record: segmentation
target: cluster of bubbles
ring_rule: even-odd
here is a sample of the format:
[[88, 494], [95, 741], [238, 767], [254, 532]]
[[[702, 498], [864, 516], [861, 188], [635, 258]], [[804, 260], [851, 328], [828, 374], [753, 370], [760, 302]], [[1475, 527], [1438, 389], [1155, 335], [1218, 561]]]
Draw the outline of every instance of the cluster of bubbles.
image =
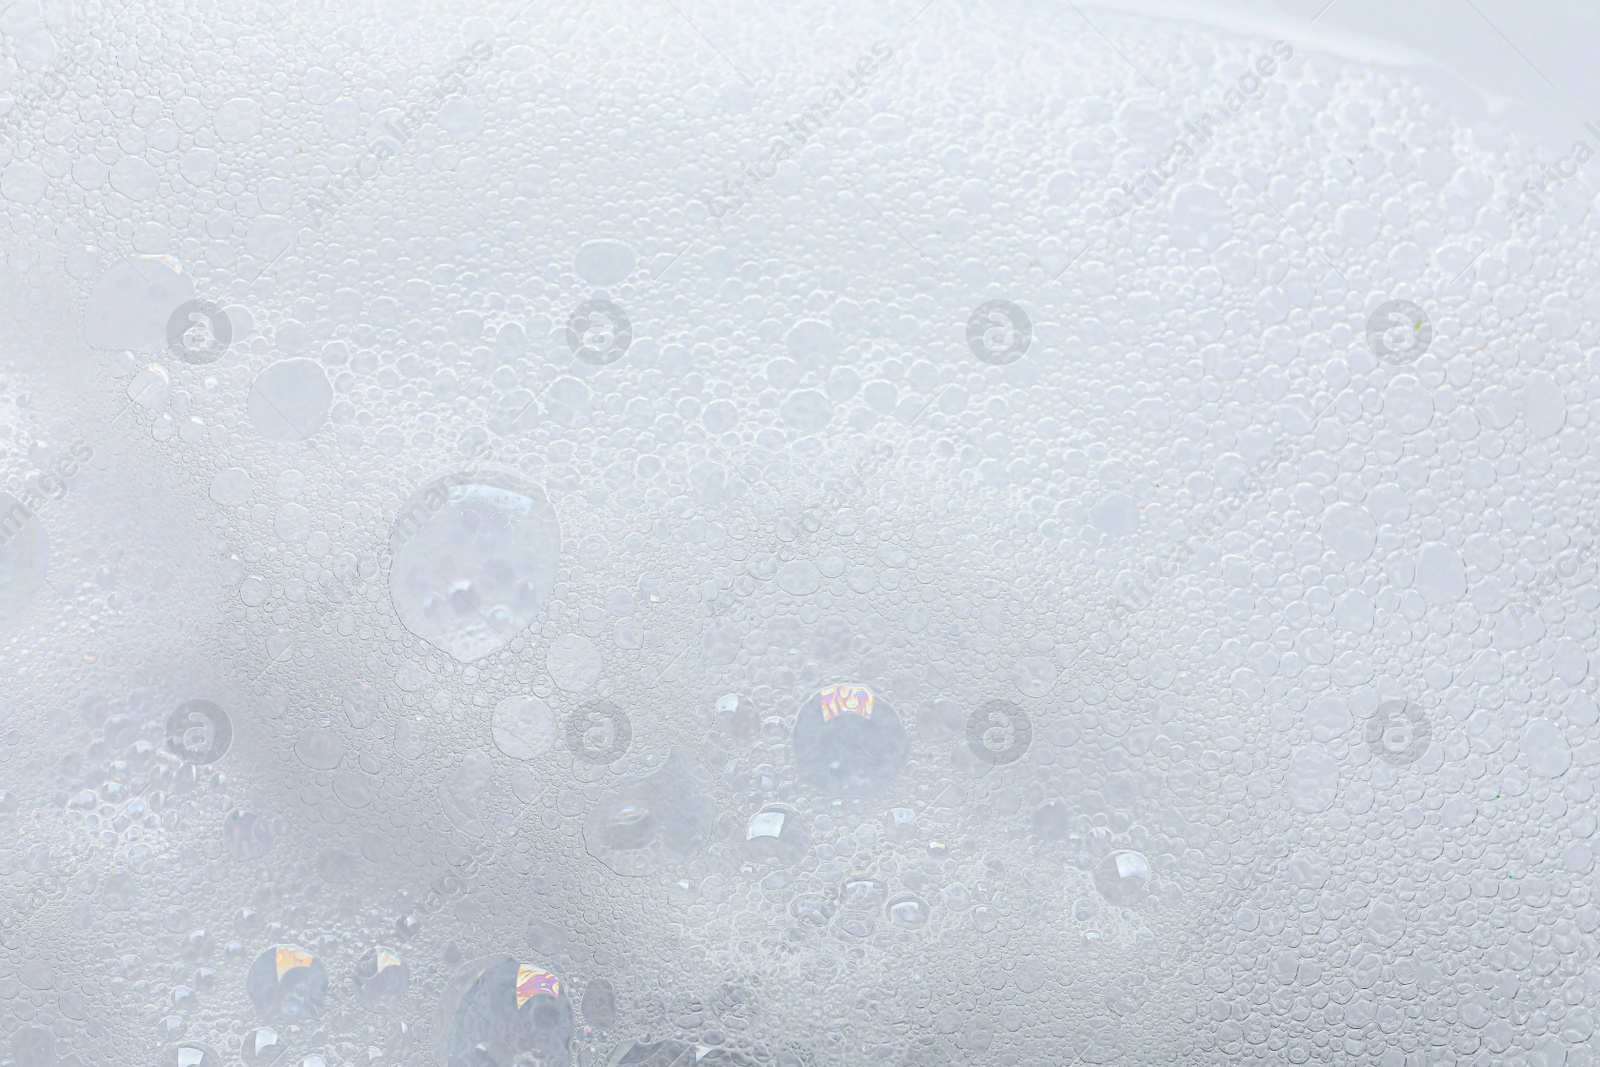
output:
[[[517, 4], [434, 34], [413, 4], [383, 3], [379, 19], [275, 6], [183, 18], [118, 7], [73, 64], [60, 113], [24, 93], [3, 126], [0, 199], [19, 285], [2, 302], [14, 344], [0, 373], [0, 636], [9, 673], [0, 704], [0, 1055], [21, 1067], [149, 1058], [183, 1067], [465, 1067], [1177, 1062], [1592, 1063], [1596, 977], [1593, 791], [1600, 751], [1593, 512], [1600, 498], [1596, 219], [1584, 204], [1559, 207], [1506, 237], [1500, 200], [1536, 161], [1517, 139], [1462, 124], [1400, 72], [1303, 47], [1155, 202], [1114, 221], [1099, 205], [1259, 57], [1261, 41], [1128, 16], [1089, 36], [1072, 10], [1006, 8], [1009, 22], [939, 3], [900, 16], [834, 6], [698, 32], [671, 8], [630, 17]], [[801, 123], [807, 144], [728, 219], [695, 200], [735, 154]], [[26, 11], [0, 19], [0, 42], [82, 36]], [[64, 476], [78, 424], [116, 443]], [[1561, 579], [1531, 611], [1515, 590], [1559, 557]], [[1121, 577], [1172, 558], [1132, 606], [1112, 596]], [[871, 72], [836, 42], [886, 39]]]

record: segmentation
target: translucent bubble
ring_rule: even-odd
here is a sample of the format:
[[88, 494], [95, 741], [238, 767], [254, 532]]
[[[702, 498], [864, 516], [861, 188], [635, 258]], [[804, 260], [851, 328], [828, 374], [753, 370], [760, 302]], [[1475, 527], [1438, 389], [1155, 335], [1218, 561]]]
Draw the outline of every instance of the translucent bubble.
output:
[[194, 280], [182, 270], [176, 260], [163, 256], [132, 256], [116, 260], [101, 275], [89, 297], [84, 309], [85, 339], [91, 347], [151, 353], [165, 351], [167, 347], [167, 324], [174, 311], [195, 298]]
[[274, 363], [259, 373], [251, 386], [247, 401], [247, 410], [251, 423], [259, 434], [273, 441], [298, 442], [311, 438], [323, 424], [332, 401], [332, 388], [322, 367], [314, 359], [296, 358]]
[[489, 791], [494, 777], [493, 761], [482, 751], [469, 751], [456, 761], [438, 789], [441, 806], [450, 820], [457, 828], [474, 837], [481, 837], [488, 831], [480, 816], [482, 801]]
[[342, 704], [345, 716], [352, 727], [361, 729], [371, 725], [377, 715], [380, 699], [375, 689], [366, 682], [354, 682], [344, 690]]
[[[1350, 32], [1291, 45], [1209, 24], [1120, 10], [1102, 35], [1046, 5], [751, 6], [734, 21], [648, 4], [624, 22], [535, 5], [431, 18], [421, 0], [351, 10], [200, 5], [187, 23], [107, 7], [105, 26], [16, 3], [0, 15], [12, 352], [0, 361], [0, 1058], [19, 1067], [151, 1059], [207, 1067], [1588, 1062], [1595, 914], [1596, 161], [1557, 167], [1525, 123], [1463, 112]], [[265, 983], [272, 997], [325, 965], [332, 998], [257, 1002], [256, 954], [280, 942], [317, 963]]]
[[633, 250], [623, 242], [612, 240], [596, 240], [585, 243], [577, 253], [575, 265], [578, 275], [593, 285], [610, 286], [625, 279], [634, 270], [635, 258]]
[[603, 658], [594, 643], [579, 635], [566, 634], [552, 642], [546, 656], [546, 666], [557, 685], [567, 692], [581, 692], [591, 687], [598, 679], [603, 666]]
[[897, 898], [886, 905], [885, 911], [891, 923], [897, 926], [910, 929], [920, 928], [927, 925], [931, 917], [931, 910], [925, 902], [914, 896], [906, 895]]
[[1455, 602], [1463, 596], [1467, 587], [1465, 565], [1458, 551], [1449, 545], [1437, 543], [1423, 545], [1418, 555], [1416, 570], [1417, 588], [1430, 603], [1443, 605]]
[[18, 1067], [52, 1067], [57, 1061], [54, 1039], [50, 1032], [41, 1028], [32, 1026], [19, 1028], [12, 1038], [13, 1057]]
[[170, 1050], [165, 1058], [165, 1067], [224, 1067], [223, 1061], [219, 1054], [209, 1046], [195, 1042], [187, 1042], [176, 1046]]
[[225, 817], [222, 832], [223, 842], [230, 855], [236, 860], [247, 861], [262, 858], [270, 851], [273, 837], [266, 820], [258, 814], [237, 808]]
[[276, 1030], [269, 1027], [258, 1027], [247, 1032], [242, 1039], [240, 1049], [240, 1058], [246, 1067], [274, 1067], [282, 1062], [288, 1047]]
[[295, 753], [299, 760], [308, 767], [320, 770], [329, 770], [338, 766], [344, 757], [345, 747], [342, 738], [334, 731], [323, 729], [310, 729], [302, 732], [295, 742]]
[[218, 503], [227, 506], [242, 506], [248, 503], [253, 493], [254, 485], [251, 475], [242, 468], [229, 468], [218, 472], [214, 477], [209, 492], [210, 497]]
[[1302, 812], [1313, 813], [1327, 810], [1336, 799], [1339, 781], [1339, 768], [1332, 756], [1319, 749], [1304, 747], [1295, 750], [1291, 759], [1291, 770], [1286, 785], [1295, 807]]
[[780, 406], [780, 413], [786, 424], [803, 434], [811, 434], [822, 430], [832, 418], [831, 404], [824, 394], [815, 390], [800, 390], [787, 397]]
[[1367, 559], [1372, 553], [1377, 539], [1377, 525], [1368, 511], [1363, 506], [1341, 503], [1330, 506], [1324, 516], [1322, 530], [1323, 537], [1327, 544], [1349, 562], [1357, 563]]
[[390, 575], [390, 591], [400, 620], [410, 631], [461, 662], [472, 662], [508, 644], [542, 609], [552, 587], [560, 556], [560, 526], [544, 492], [513, 472], [485, 467], [443, 472], [420, 487], [401, 508], [389, 540], [394, 560]]
[[537, 696], [512, 696], [498, 704], [492, 716], [492, 731], [496, 746], [507, 755], [522, 760], [533, 759], [549, 751], [555, 744], [559, 730], [555, 713]]
[[231, 719], [219, 706], [209, 700], [189, 700], [178, 706], [168, 718], [166, 726], [167, 748], [174, 754], [195, 764], [204, 765], [214, 763], [228, 751], [232, 738]]
[[817, 927], [826, 926], [831, 920], [836, 910], [836, 906], [826, 898], [815, 896], [800, 896], [795, 898], [789, 909], [792, 916], [806, 926]]
[[842, 909], [866, 912], [873, 912], [884, 905], [888, 894], [888, 886], [882, 879], [869, 877], [856, 877], [847, 879], [841, 884], [839, 894], [839, 905]]
[[1572, 748], [1558, 727], [1547, 720], [1539, 719], [1530, 722], [1524, 732], [1521, 743], [1522, 750], [1528, 755], [1530, 768], [1533, 774], [1542, 778], [1557, 778], [1566, 773], [1573, 763]]
[[780, 807], [768, 807], [751, 817], [745, 829], [742, 851], [747, 861], [768, 866], [791, 866], [804, 858], [810, 848], [811, 838], [802, 819], [791, 810]]
[[609, 1028], [616, 1021], [616, 994], [610, 979], [598, 978], [587, 983], [580, 1004], [580, 1008], [584, 1022], [590, 1026], [601, 1029]]
[[1129, 851], [1116, 851], [1102, 858], [1094, 869], [1093, 878], [1096, 889], [1107, 902], [1119, 907], [1126, 907], [1136, 902], [1143, 894], [1151, 874], [1148, 860], [1140, 853]]
[[645, 777], [626, 777], [595, 804], [584, 824], [584, 837], [590, 853], [619, 875], [642, 876], [668, 864], [681, 863], [707, 841], [715, 813], [713, 805], [704, 792], [704, 781], [688, 755], [674, 748], [660, 769]]

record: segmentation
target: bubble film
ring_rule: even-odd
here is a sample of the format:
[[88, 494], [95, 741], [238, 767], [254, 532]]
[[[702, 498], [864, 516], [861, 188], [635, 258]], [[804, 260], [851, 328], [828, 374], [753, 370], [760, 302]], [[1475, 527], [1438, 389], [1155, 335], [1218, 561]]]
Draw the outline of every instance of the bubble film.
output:
[[1595, 858], [1600, 764], [1600, 443], [1600, 116], [1537, 101], [1590, 99], [1594, 13], [1544, 2], [1369, 8], [1358, 0], [1166, 7], [1022, 0], [737, 5], [723, 0], [17, 2], [0, 15], [0, 1067], [923, 1067], [1130, 1064], [1596, 1067], [1600, 980]]

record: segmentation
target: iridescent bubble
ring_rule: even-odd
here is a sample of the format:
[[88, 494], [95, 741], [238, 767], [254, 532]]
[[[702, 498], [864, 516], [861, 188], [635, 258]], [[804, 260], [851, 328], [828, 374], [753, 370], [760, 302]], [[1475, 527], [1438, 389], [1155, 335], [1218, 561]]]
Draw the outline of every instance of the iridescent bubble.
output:
[[409, 967], [399, 956], [387, 948], [376, 947], [367, 952], [357, 963], [353, 980], [357, 999], [370, 1010], [384, 1012], [397, 1010], [403, 1002], [409, 983]]
[[457, 969], [441, 996], [434, 1024], [436, 1054], [441, 1067], [537, 1067], [569, 1063], [568, 1043], [573, 1034], [573, 1014], [564, 981], [540, 964], [523, 962], [508, 956], [490, 956]]
[[909, 742], [905, 729], [887, 701], [859, 683], [828, 686], [805, 703], [798, 713], [793, 734], [794, 759], [802, 781], [832, 796], [866, 796], [886, 788], [898, 774], [909, 756]]
[[246, 990], [258, 1013], [270, 1022], [287, 1023], [304, 1022], [317, 1016], [323, 1007], [327, 991], [327, 974], [322, 962], [310, 953], [296, 946], [280, 945], [260, 953], [246, 976]]

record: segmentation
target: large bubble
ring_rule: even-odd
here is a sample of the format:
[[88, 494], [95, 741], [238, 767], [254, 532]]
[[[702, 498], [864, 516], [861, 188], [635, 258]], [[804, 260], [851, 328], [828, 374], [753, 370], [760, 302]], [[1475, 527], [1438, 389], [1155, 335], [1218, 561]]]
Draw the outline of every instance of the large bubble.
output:
[[573, 1014], [565, 983], [541, 964], [525, 963], [506, 955], [482, 958], [457, 970], [442, 993], [434, 1023], [435, 1044], [439, 1067], [543, 1067], [570, 1062], [568, 1047], [573, 1031]]
[[393, 560], [389, 587], [400, 620], [411, 632], [461, 662], [473, 662], [509, 643], [542, 610], [553, 586], [560, 556], [561, 534], [557, 517], [543, 491], [512, 471], [477, 466], [444, 472], [427, 481], [402, 505], [389, 538]]
[[626, 777], [595, 804], [584, 825], [584, 837], [590, 853], [618, 875], [643, 876], [663, 866], [682, 862], [707, 841], [715, 814], [700, 772], [687, 754], [674, 748], [660, 769], [644, 777]]
[[260, 954], [251, 967], [246, 978], [246, 989], [259, 1014], [269, 1022], [291, 1023], [309, 1021], [321, 1012], [327, 994], [328, 976], [322, 962], [307, 951], [292, 945], [279, 945]]
[[800, 710], [793, 731], [794, 759], [802, 781], [831, 796], [864, 796], [879, 792], [893, 781], [909, 757], [909, 742], [904, 726], [887, 701], [863, 684], [840, 684], [826, 687], [807, 701]]

